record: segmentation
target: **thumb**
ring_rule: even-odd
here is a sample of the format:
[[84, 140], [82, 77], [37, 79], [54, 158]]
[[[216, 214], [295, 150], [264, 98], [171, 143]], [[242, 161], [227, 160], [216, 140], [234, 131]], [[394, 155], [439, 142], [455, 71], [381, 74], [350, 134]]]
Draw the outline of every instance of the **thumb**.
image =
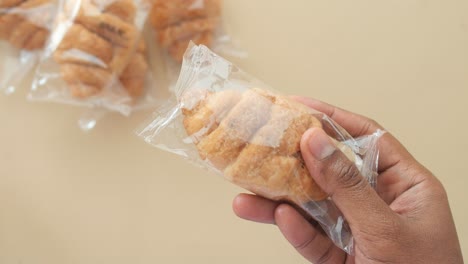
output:
[[357, 167], [340, 151], [336, 147], [328, 135], [322, 129], [312, 128], [303, 135], [301, 143], [301, 151], [306, 164], [312, 176], [319, 186], [329, 195], [348, 221], [351, 228], [368, 229], [370, 222], [375, 228], [375, 224], [396, 220], [396, 216], [389, 207], [378, 195], [361, 174]]

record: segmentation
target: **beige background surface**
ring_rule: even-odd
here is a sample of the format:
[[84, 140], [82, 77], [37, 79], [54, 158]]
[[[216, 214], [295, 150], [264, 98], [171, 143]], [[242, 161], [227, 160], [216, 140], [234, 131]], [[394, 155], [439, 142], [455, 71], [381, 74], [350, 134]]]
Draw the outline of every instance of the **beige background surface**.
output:
[[[53, 104], [32, 104], [25, 101], [23, 92], [10, 97], [0, 97], [0, 264], [42, 264], [199, 263], [305, 263], [285, 241], [274, 226], [264, 226], [238, 220], [231, 211], [231, 200], [239, 189], [219, 178], [187, 164], [177, 157], [152, 148], [133, 135], [132, 131], [148, 114], [140, 114], [130, 119], [114, 116], [103, 120], [95, 131], [84, 135], [75, 125], [81, 110]], [[284, 93], [313, 96], [376, 119], [403, 141], [412, 153], [441, 179], [448, 191], [464, 253], [468, 257], [468, 214], [466, 205], [468, 129], [468, 2], [464, 0], [427, 0], [381, 1], [369, 0], [335, 1], [296, 0], [292, 1], [250, 0], [226, 0], [226, 21], [230, 30], [250, 54], [250, 59], [238, 62], [245, 69]]]

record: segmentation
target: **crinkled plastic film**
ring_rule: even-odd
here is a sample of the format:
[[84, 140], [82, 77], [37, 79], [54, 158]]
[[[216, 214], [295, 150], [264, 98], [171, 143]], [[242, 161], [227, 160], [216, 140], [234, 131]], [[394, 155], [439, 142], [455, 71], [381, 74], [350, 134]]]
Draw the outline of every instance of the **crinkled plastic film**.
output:
[[60, 0], [58, 12], [51, 35], [36, 72], [31, 93], [28, 98], [35, 100], [52, 101], [94, 108], [98, 107], [128, 115], [139, 99], [145, 96], [146, 85], [149, 72], [146, 51], [146, 45], [141, 35], [151, 4], [151, 0]]
[[150, 27], [153, 29], [154, 39], [161, 52], [168, 79], [171, 83], [171, 90], [180, 72], [180, 64], [186, 49], [191, 41], [197, 44], [205, 45], [216, 52], [227, 56], [243, 58], [247, 56], [246, 52], [239, 48], [239, 44], [226, 32], [223, 20], [223, 0], [155, 0], [153, 6], [150, 17]]
[[48, 38], [57, 7], [55, 0], [0, 0], [0, 49], [4, 51], [5, 56], [0, 63], [0, 89], [8, 94], [12, 93], [20, 86], [24, 84], [25, 77], [33, 70], [36, 64]]
[[304, 132], [313, 127], [321, 128], [332, 138], [336, 145], [350, 160], [354, 162], [364, 176], [372, 183], [376, 181], [377, 141], [383, 132], [379, 131], [372, 135], [357, 139], [352, 138], [345, 130], [324, 114], [317, 112], [271, 90], [265, 85], [214, 53], [204, 46], [191, 45], [185, 55], [181, 74], [175, 89], [175, 97], [155, 113], [155, 117], [137, 132], [145, 141], [159, 148], [179, 155], [199, 166], [222, 175], [231, 182], [254, 193], [273, 200], [289, 202], [319, 223], [336, 245], [349, 253], [353, 253], [353, 241], [350, 229], [346, 221], [331, 199], [316, 185], [305, 166], [300, 150], [300, 140]]

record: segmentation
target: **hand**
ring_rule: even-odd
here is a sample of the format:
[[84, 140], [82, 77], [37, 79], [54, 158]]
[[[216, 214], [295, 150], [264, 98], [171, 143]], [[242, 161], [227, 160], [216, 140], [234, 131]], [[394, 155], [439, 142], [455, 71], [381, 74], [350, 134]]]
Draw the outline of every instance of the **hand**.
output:
[[[308, 260], [315, 263], [463, 263], [461, 251], [446, 192], [440, 182], [425, 168], [414, 159], [395, 137], [387, 132], [379, 141], [380, 157], [378, 167], [378, 181], [376, 191], [371, 187], [356, 168], [341, 152], [336, 150], [326, 134], [321, 129], [311, 129], [304, 134], [301, 143], [301, 150], [307, 166], [317, 184], [330, 195], [349, 223], [354, 237], [355, 256], [351, 256], [335, 246], [319, 227], [308, 222], [291, 206], [274, 202], [254, 195], [242, 194], [236, 197], [233, 203], [233, 208], [238, 217], [262, 223], [276, 224], [287, 240]], [[294, 98], [298, 101], [329, 116], [355, 137], [371, 134], [382, 127], [372, 120], [312, 99]]]

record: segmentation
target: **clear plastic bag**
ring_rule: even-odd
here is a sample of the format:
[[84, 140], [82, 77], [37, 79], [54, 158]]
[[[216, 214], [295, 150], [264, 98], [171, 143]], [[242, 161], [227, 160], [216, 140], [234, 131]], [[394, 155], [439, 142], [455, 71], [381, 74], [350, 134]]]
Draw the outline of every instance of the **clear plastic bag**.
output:
[[238, 44], [233, 39], [225, 30], [222, 15], [222, 0], [155, 0], [153, 6], [150, 17], [150, 25], [153, 30], [155, 44], [162, 52], [162, 56], [167, 75], [172, 87], [180, 74], [180, 64], [186, 49], [191, 41], [197, 44], [205, 45], [216, 52], [227, 56], [238, 57], [242, 58], [247, 56], [246, 52], [240, 49]]
[[4, 53], [4, 57], [0, 64], [0, 89], [9, 94], [14, 92], [18, 87], [22, 85], [25, 78], [34, 68], [44, 47], [50, 31], [57, 7], [55, 0], [28, 0], [24, 1], [16, 0], [2, 0], [0, 3], [0, 48]]
[[359, 169], [364, 176], [374, 185], [376, 178], [378, 153], [376, 143], [383, 132], [379, 131], [372, 135], [357, 139], [352, 138], [347, 132], [327, 116], [302, 105], [272, 91], [264, 84], [217, 55], [204, 46], [196, 46], [192, 44], [185, 54], [181, 74], [175, 89], [175, 97], [155, 113], [155, 118], [138, 131], [139, 136], [154, 146], [181, 156], [201, 167], [220, 174], [233, 183], [254, 193], [273, 200], [289, 202], [320, 223], [324, 230], [337, 246], [350, 253], [353, 251], [353, 241], [350, 229], [342, 215], [332, 201], [315, 183], [307, 170], [300, 152], [300, 141], [303, 133], [312, 127], [321, 128], [331, 137], [338, 147]]
[[[165, 82], [166, 72], [162, 71], [164, 69], [161, 65], [161, 58], [156, 56], [161, 54], [155, 54], [155, 49], [152, 45], [148, 44], [149, 71], [145, 85], [145, 92], [143, 96], [138, 99], [132, 107], [130, 115], [140, 111], [145, 111], [150, 109], [154, 109], [155, 106], [162, 105], [170, 96], [168, 89], [159, 89], [162, 87], [168, 87], [169, 85]], [[85, 132], [89, 132], [92, 130], [98, 125], [99, 121], [115, 113], [101, 107], [92, 108], [86, 109], [80, 117], [78, 121], [78, 125], [81, 130]], [[151, 31], [147, 26], [143, 32], [145, 43], [151, 43]]]
[[102, 108], [128, 115], [138, 101], [144, 96], [149, 72], [146, 51], [146, 45], [141, 35], [151, 4], [151, 0], [59, 0], [59, 12], [56, 17], [51, 35], [36, 72], [31, 93], [28, 98], [32, 100], [52, 101], [94, 108]]

